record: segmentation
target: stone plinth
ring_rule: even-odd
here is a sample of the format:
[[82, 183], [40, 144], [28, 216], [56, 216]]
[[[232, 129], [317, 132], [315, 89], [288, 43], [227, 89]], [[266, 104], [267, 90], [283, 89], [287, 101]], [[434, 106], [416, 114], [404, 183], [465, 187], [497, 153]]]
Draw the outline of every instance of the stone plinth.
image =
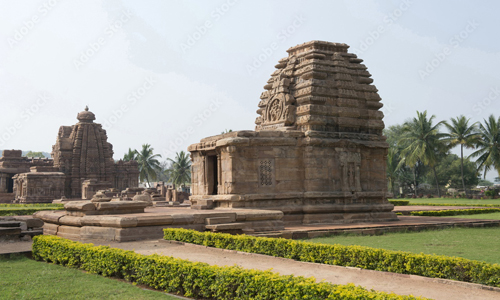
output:
[[122, 214], [143, 213], [145, 208], [145, 207], [149, 206], [147, 202], [137, 201], [127, 201], [105, 202], [75, 201], [77, 202], [69, 202], [64, 205], [66, 212], [66, 216], [75, 216], [80, 217], [90, 215], [105, 215]]
[[106, 215], [95, 215], [87, 213], [94, 211], [90, 205], [83, 203], [66, 207], [85, 213], [78, 214], [68, 213], [72, 211], [43, 211], [35, 213], [35, 217], [44, 221], [44, 234], [55, 235], [75, 240], [88, 241], [102, 240], [107, 241], [117, 241], [122, 242], [127, 241], [163, 238], [163, 228], [185, 228], [201, 231], [210, 230], [218, 232], [229, 232], [242, 233], [247, 231], [254, 232], [273, 232], [283, 230], [284, 226], [282, 219], [283, 215], [282, 211], [260, 210], [223, 210], [197, 211], [186, 208], [147, 208], [144, 213], [137, 213]]

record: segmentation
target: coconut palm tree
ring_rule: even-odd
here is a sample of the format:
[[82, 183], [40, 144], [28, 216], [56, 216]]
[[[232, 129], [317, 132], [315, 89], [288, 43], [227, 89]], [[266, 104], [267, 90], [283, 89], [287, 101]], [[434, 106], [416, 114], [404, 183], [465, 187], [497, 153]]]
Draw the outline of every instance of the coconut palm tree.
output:
[[395, 183], [397, 176], [397, 174], [401, 166], [399, 163], [400, 162], [398, 150], [397, 148], [390, 147], [388, 151], [387, 160], [387, 166], [386, 171], [389, 187], [389, 188], [392, 192], [394, 196], [395, 194]]
[[469, 124], [470, 119], [468, 119], [462, 115], [451, 119], [451, 124], [446, 122], [443, 123], [449, 131], [446, 135], [444, 141], [448, 144], [449, 148], [455, 147], [456, 145], [460, 145], [461, 151], [461, 171], [462, 183], [465, 194], [467, 194], [464, 177], [464, 164], [463, 151], [464, 147], [469, 148], [474, 148], [475, 144], [477, 144], [479, 137], [477, 130], [477, 123]]
[[173, 160], [169, 158], [168, 159], [172, 164], [169, 173], [171, 179], [174, 185], [177, 184], [183, 186], [187, 183], [191, 181], [191, 161], [189, 155], [183, 151], [176, 153], [175, 159]]
[[489, 120], [484, 120], [484, 125], [482, 124], [479, 125], [479, 135], [480, 137], [477, 142], [476, 146], [478, 150], [471, 154], [471, 157], [477, 157], [478, 169], [484, 169], [484, 177], [486, 177], [486, 173], [493, 167], [500, 175], [500, 117], [497, 121], [492, 114], [488, 119]]
[[137, 160], [137, 150], [133, 150], [130, 148], [129, 147], [128, 153], [124, 154], [123, 161]]
[[150, 185], [150, 180], [156, 180], [156, 171], [160, 169], [160, 162], [156, 159], [162, 155], [158, 154], [154, 154], [150, 144], [143, 144], [141, 150], [137, 152], [136, 160], [137, 160], [139, 167], [139, 177], [141, 181], [147, 181], [149, 187]]
[[398, 144], [406, 146], [400, 153], [403, 158], [402, 162], [410, 167], [416, 168], [417, 163], [420, 162], [432, 168], [435, 178], [438, 195], [440, 197], [440, 193], [439, 184], [435, 168], [438, 162], [438, 154], [446, 151], [445, 146], [441, 139], [444, 137], [444, 134], [439, 132], [439, 127], [445, 122], [441, 121], [434, 125], [432, 124], [435, 117], [433, 114], [429, 119], [427, 116], [427, 111], [421, 113], [417, 111], [417, 117], [404, 123], [403, 130], [403, 134]]

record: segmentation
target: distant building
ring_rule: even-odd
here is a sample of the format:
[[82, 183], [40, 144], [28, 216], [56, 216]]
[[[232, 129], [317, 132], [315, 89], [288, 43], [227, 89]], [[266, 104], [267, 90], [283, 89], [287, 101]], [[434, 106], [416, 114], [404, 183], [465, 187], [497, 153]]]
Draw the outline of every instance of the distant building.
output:
[[3, 151], [3, 155], [0, 159], [0, 193], [14, 193], [15, 200], [22, 203], [39, 202], [49, 202], [62, 196], [69, 198], [90, 198], [99, 189], [112, 188], [123, 190], [129, 187], [137, 187], [139, 174], [137, 161], [114, 161], [112, 146], [107, 140], [107, 135], [101, 124], [94, 123], [95, 115], [86, 109], [77, 115], [78, 123], [72, 126], [60, 126], [56, 142], [53, 147], [51, 155], [54, 159], [30, 159], [21, 156], [21, 150], [9, 150]]

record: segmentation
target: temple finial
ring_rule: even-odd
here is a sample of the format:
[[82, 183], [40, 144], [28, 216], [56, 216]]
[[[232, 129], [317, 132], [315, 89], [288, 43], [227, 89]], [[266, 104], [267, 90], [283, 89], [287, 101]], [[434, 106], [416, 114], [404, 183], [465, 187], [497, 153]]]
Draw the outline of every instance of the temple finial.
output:
[[85, 110], [86, 111], [88, 111], [89, 110], [88, 105], [86, 105]]

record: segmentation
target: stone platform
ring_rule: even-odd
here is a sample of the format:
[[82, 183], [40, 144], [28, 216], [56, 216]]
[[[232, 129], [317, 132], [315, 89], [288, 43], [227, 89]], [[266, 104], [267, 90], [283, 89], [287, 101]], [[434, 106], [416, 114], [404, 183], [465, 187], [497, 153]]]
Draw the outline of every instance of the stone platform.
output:
[[163, 228], [183, 228], [201, 231], [210, 230], [216, 232], [242, 233], [269, 232], [283, 231], [284, 227], [282, 211], [235, 209], [194, 210], [189, 208], [165, 207], [145, 208], [144, 212], [119, 214], [119, 212], [107, 215], [74, 213], [70, 210], [80, 205], [81, 209], [92, 206], [90, 202], [75, 203], [65, 205], [67, 211], [43, 211], [35, 213], [35, 217], [44, 221], [44, 234], [55, 235], [74, 240], [87, 241], [99, 240], [120, 242], [151, 239], [159, 239], [163, 237]]
[[408, 231], [436, 230], [457, 227], [496, 227], [500, 226], [500, 220], [476, 219], [441, 217], [407, 216], [398, 216], [400, 222], [384, 222], [364, 223], [350, 224], [328, 225], [324, 224], [318, 225], [306, 225], [286, 226], [285, 230], [273, 233], [261, 233], [255, 234], [256, 236], [273, 237], [280, 237], [294, 239], [305, 239], [325, 236], [329, 236], [345, 234], [380, 235], [386, 233]]

